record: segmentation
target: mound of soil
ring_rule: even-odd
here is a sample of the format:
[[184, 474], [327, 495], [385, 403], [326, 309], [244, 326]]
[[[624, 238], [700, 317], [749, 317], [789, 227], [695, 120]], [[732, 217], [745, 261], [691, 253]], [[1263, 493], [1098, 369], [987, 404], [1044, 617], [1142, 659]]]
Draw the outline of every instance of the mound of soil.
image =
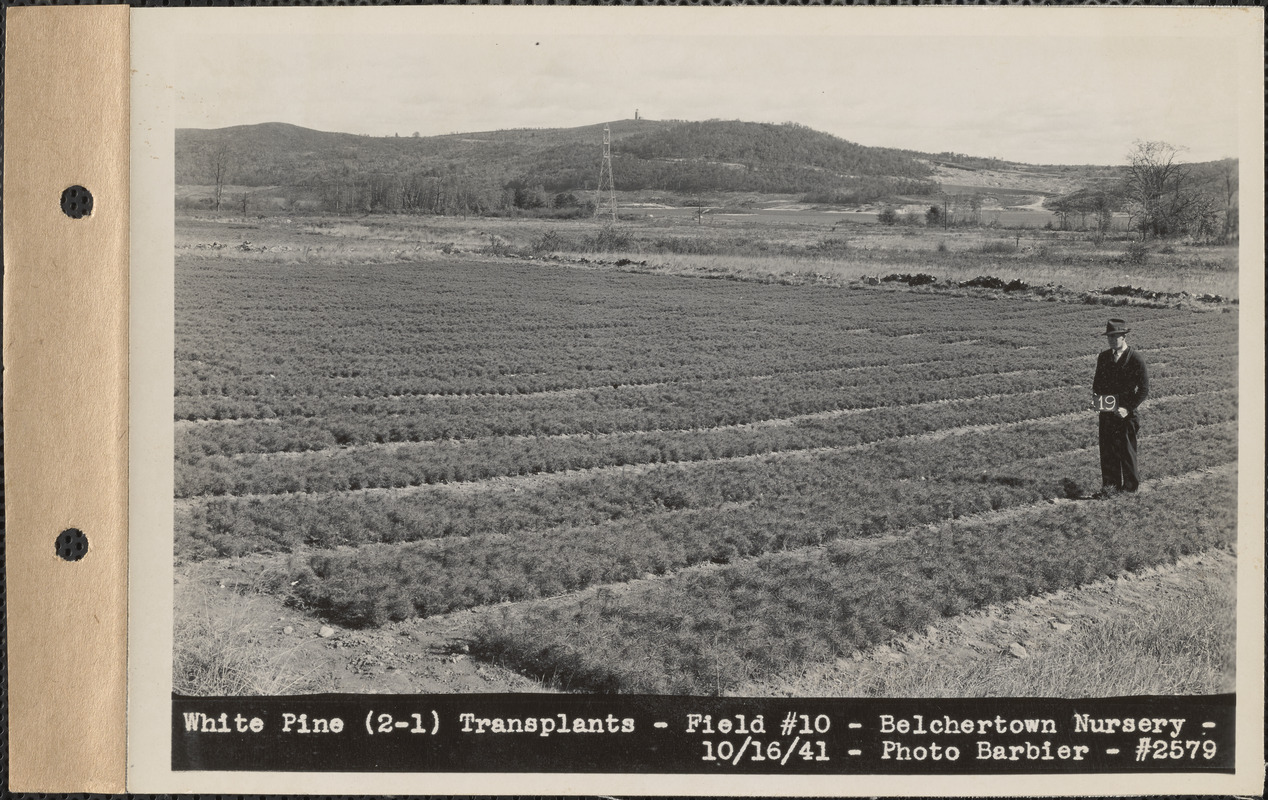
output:
[[1191, 295], [1186, 292], [1163, 292], [1134, 287], [1130, 285], [1117, 285], [1104, 290], [1103, 294], [1119, 297], [1129, 297], [1150, 300], [1177, 301], [1179, 300], [1194, 299], [1202, 302], [1213, 303], [1237, 302], [1217, 294], [1209, 294]]
[[1031, 289], [1030, 285], [1018, 279], [1006, 282], [1002, 279], [994, 276], [979, 276], [970, 280], [962, 282], [958, 286], [965, 288], [978, 288], [1002, 290], [1006, 292], [1023, 291]]
[[919, 286], [932, 284], [936, 283], [938, 279], [934, 276], [930, 274], [924, 273], [911, 274], [907, 273], [900, 274], [894, 273], [881, 278], [881, 282], [897, 282], [906, 284], [912, 286]]

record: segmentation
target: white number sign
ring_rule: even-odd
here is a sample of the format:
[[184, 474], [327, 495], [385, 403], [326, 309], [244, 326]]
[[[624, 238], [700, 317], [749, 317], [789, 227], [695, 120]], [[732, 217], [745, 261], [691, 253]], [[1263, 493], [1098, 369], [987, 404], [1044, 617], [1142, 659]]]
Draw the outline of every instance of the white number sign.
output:
[[1095, 395], [1095, 402], [1096, 410], [1102, 412], [1114, 412], [1117, 408], [1117, 400], [1115, 395]]

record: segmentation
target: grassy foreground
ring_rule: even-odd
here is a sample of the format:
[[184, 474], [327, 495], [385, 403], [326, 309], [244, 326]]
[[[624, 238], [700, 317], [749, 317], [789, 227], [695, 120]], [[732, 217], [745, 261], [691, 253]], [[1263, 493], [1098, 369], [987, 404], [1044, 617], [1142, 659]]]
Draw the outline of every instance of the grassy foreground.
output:
[[1232, 545], [1236, 533], [1235, 477], [1213, 475], [1109, 502], [1070, 505], [997, 524], [952, 523], [919, 530], [908, 538], [863, 547], [846, 541], [808, 551], [770, 555], [718, 569], [695, 570], [619, 594], [603, 590], [586, 599], [508, 609], [480, 632], [472, 650], [482, 657], [523, 670], [561, 688], [607, 692], [722, 694], [755, 675], [789, 673], [918, 631], [939, 619], [1000, 602], [1087, 583], [1097, 579], [1172, 561], [1185, 554]]
[[273, 611], [267, 599], [257, 595], [228, 592], [206, 585], [187, 582], [177, 588], [175, 610], [177, 622], [173, 630], [173, 691], [188, 695], [225, 695], [242, 696], [275, 695], [326, 690], [318, 671], [295, 646], [281, 649], [270, 646], [276, 637], [270, 618]]

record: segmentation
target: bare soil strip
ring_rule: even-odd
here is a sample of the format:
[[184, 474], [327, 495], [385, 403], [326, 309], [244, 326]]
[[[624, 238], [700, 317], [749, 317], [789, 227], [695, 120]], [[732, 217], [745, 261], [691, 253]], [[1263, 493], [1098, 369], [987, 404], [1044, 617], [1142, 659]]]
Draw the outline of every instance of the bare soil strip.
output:
[[[1054, 390], [1047, 388], [1017, 393], [1001, 393], [977, 396], [970, 398], [954, 398], [899, 405], [839, 409], [750, 422], [699, 428], [643, 429], [602, 433], [572, 433], [537, 435], [522, 434], [479, 438], [441, 440], [445, 443], [475, 442], [490, 439], [501, 441], [543, 441], [583, 439], [587, 441], [599, 441], [624, 437], [659, 434], [708, 433], [790, 427], [802, 422], [829, 419], [893, 409], [925, 409], [960, 403], [986, 402], [1011, 397], [1022, 397]], [[422, 444], [439, 443], [434, 442], [394, 442], [339, 446], [308, 451], [280, 451], [264, 453], [241, 453], [230, 456], [231, 460], [288, 460], [316, 454], [367, 451], [388, 453]], [[1004, 375], [1018, 373], [1000, 373]]]
[[[383, 395], [335, 394], [308, 393], [280, 395], [281, 400], [311, 397], [327, 399], [397, 400], [411, 398], [434, 400], [455, 399], [561, 397], [587, 393], [663, 387], [691, 382], [762, 381], [780, 378], [836, 372], [845, 374], [892, 367], [893, 363], [851, 367], [832, 367], [705, 379], [687, 377], [651, 382], [622, 382], [616, 386], [609, 384], [584, 387], [573, 387], [527, 392], [414, 393]], [[267, 423], [280, 421], [283, 417], [227, 417], [215, 418], [175, 419], [176, 430], [185, 430], [204, 425], [231, 424], [254, 421]], [[1061, 364], [1095, 362], [1097, 353], [1088, 353], [1053, 361], [1044, 369], [1019, 370], [998, 374], [1007, 375], [1038, 371], [1051, 371]], [[1149, 349], [1150, 354], [1195, 349], [1205, 346], [1191, 345], [1178, 345]], [[906, 367], [939, 364], [946, 360], [928, 360], [902, 364]], [[961, 346], [980, 343], [980, 338], [946, 343], [947, 346]], [[1022, 346], [1017, 350], [1034, 350], [1037, 346]], [[200, 395], [178, 395], [178, 397], [200, 397]], [[1167, 362], [1160, 362], [1154, 366], [1161, 366]]]
[[[429, 392], [411, 392], [396, 394], [342, 394], [315, 392], [299, 392], [276, 395], [281, 399], [294, 399], [315, 397], [325, 399], [332, 398], [366, 400], [397, 400], [409, 398], [427, 399], [488, 398], [527, 398], [568, 396], [597, 391], [615, 391], [658, 387], [693, 382], [718, 382], [748, 380], [768, 380], [780, 377], [821, 374], [831, 372], [851, 373], [894, 366], [886, 363], [851, 367], [827, 367], [799, 370], [791, 370], [773, 373], [737, 374], [726, 377], [700, 377], [686, 376], [656, 381], [620, 381], [618, 385], [607, 383], [588, 386], [578, 386], [522, 392], [517, 391]], [[916, 366], [941, 363], [938, 359], [908, 363], [903, 366]], [[221, 420], [197, 419], [183, 421], [196, 423]], [[521, 377], [525, 374], [536, 373], [521, 373], [514, 376], [508, 375], [503, 377]], [[178, 397], [199, 397], [199, 395], [178, 395]]]
[[[808, 457], [833, 452], [855, 452], [895, 442], [940, 441], [949, 437], [1009, 429], [1033, 423], [1048, 423], [1085, 418], [1091, 412], [1080, 411], [1008, 422], [971, 425], [888, 438], [860, 444], [784, 450], [758, 454], [683, 461], [675, 461], [599, 467], [524, 475], [504, 476], [471, 481], [398, 487], [367, 488], [318, 492], [205, 495], [175, 499], [176, 509], [185, 509], [218, 500], [233, 499], [248, 500], [304, 494], [314, 497], [341, 495], [348, 496], [379, 496], [400, 497], [430, 491], [464, 493], [495, 489], [519, 489], [538, 486], [551, 481], [563, 481], [583, 476], [604, 475], [637, 475], [667, 467], [702, 467], [713, 464], [746, 462]], [[1169, 396], [1150, 402], [1155, 405], [1218, 393], [1223, 390]], [[964, 401], [960, 400], [941, 400], [909, 406], [913, 408]], [[832, 415], [863, 412], [871, 409], [823, 412]], [[386, 447], [390, 445], [374, 445], [369, 447]], [[981, 396], [988, 399], [996, 396]]]
[[[525, 399], [547, 397], [563, 397], [602, 392], [617, 392], [677, 385], [685, 383], [722, 383], [738, 381], [766, 381], [775, 379], [835, 372], [846, 374], [893, 367], [887, 363], [852, 367], [828, 367], [816, 369], [734, 376], [723, 378], [701, 378], [687, 377], [651, 382], [625, 382], [525, 392], [484, 392], [416, 393], [377, 395], [337, 394], [322, 394], [316, 393], [279, 395], [281, 400], [311, 397], [322, 399], [393, 400], [409, 399], [439, 400], [492, 398], [497, 399]], [[268, 422], [277, 422], [284, 417], [233, 417], [229, 418], [211, 418], [179, 419], [175, 421], [178, 429], [216, 423], [229, 423], [256, 420]], [[927, 360], [903, 364], [906, 368], [943, 363], [946, 360]], [[185, 397], [199, 397], [196, 395], [181, 395]], [[390, 418], [397, 415], [387, 415], [383, 418]]]
[[[653, 388], [692, 382], [761, 381], [784, 377], [819, 374], [831, 372], [851, 373], [888, 367], [892, 364], [876, 364], [851, 367], [828, 367], [800, 370], [792, 370], [775, 373], [741, 374], [720, 378], [681, 377], [657, 381], [620, 381], [617, 386], [610, 383], [522, 392], [516, 391], [493, 392], [489, 391], [461, 392], [412, 392], [397, 394], [335, 394], [310, 392], [278, 395], [279, 399], [294, 399], [307, 397], [376, 400], [397, 400], [409, 398], [437, 400], [464, 398], [525, 398], [570, 396], [592, 392]], [[936, 360], [906, 363], [902, 366], [915, 366], [942, 363]], [[215, 420], [183, 420], [196, 423]], [[196, 397], [196, 395], [179, 395], [185, 397]]]
[[[1028, 517], [1049, 514], [1054, 507], [1084, 502], [1102, 502], [1091, 500], [1054, 499], [949, 519], [884, 536], [836, 540], [833, 546], [860, 552], [887, 546], [907, 538], [919, 530], [950, 525], [961, 527], [997, 526]], [[591, 596], [600, 591], [620, 593], [651, 582], [665, 581], [683, 573], [705, 573], [725, 569], [764, 558], [767, 554], [737, 558], [726, 564], [703, 563], [666, 571], [658, 575], [618, 584], [597, 585], [564, 595], [521, 602], [526, 603], [560, 604]], [[1236, 474], [1237, 466], [1236, 461], [1145, 482], [1139, 491], [1146, 493], [1162, 490], [1211, 476], [1231, 476]], [[780, 551], [780, 556], [810, 560], [815, 557], [821, 546], [809, 546]], [[492, 608], [517, 605], [521, 603], [508, 603], [497, 606], [475, 607], [469, 611], [476, 613]]]
[[[953, 522], [958, 526], [998, 525], [1042, 512], [1050, 511], [1054, 506], [1063, 506], [1084, 502], [1095, 502], [1091, 500], [1074, 500], [1063, 498], [1053, 498], [1043, 502], [1011, 507], [989, 512], [967, 515], [945, 522], [934, 523], [932, 527]], [[1190, 482], [1206, 476], [1230, 476], [1236, 474], [1237, 462], [1229, 462], [1219, 465], [1147, 481], [1141, 484], [1140, 492], [1147, 493]], [[841, 544], [860, 550], [896, 541], [911, 536], [911, 530], [888, 536], [846, 540]]]
[[177, 432], [195, 429], [200, 427], [220, 425], [228, 426], [252, 423], [276, 424], [281, 422], [283, 418], [275, 417], [268, 418], [262, 417], [231, 417], [219, 419], [211, 418], [187, 419], [175, 419], [174, 428]]

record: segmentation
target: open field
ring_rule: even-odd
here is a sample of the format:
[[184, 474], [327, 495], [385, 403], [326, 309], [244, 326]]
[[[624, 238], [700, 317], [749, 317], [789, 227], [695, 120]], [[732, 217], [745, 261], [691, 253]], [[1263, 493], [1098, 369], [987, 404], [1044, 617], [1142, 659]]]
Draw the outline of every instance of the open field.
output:
[[[177, 232], [176, 505], [178, 575], [205, 576], [249, 562], [251, 591], [343, 629], [369, 629], [469, 611], [480, 619], [463, 636], [472, 654], [568, 690], [720, 693], [827, 664], [971, 611], [1234, 545], [1232, 472], [1237, 450], [1237, 306], [1172, 298], [1122, 309], [1152, 372], [1153, 394], [1142, 414], [1142, 450], [1149, 493], [1091, 505], [1067, 500], [1100, 484], [1089, 385], [1109, 304], [1128, 298], [1096, 292], [1129, 281], [1149, 289], [1228, 296], [1237, 279], [1225, 250], [1177, 246], [1119, 274], [1107, 263], [1118, 244], [1055, 236], [1029, 251], [1024, 239], [966, 230], [948, 239], [872, 226], [833, 232], [825, 224], [650, 222], [611, 232], [579, 221], [184, 219]], [[956, 274], [1027, 280], [1065, 274], [1080, 295], [1026, 295], [953, 286]], [[928, 271], [941, 283], [917, 289], [861, 278]], [[216, 627], [191, 610], [178, 616], [178, 630]], [[304, 681], [282, 681], [259, 691], [297, 691]], [[622, 252], [647, 263], [614, 265]]]
[[178, 254], [280, 265], [308, 264], [353, 267], [389, 263], [451, 261], [453, 256], [565, 260], [577, 264], [632, 262], [624, 268], [642, 271], [789, 282], [824, 281], [842, 283], [891, 274], [924, 273], [955, 284], [985, 275], [1078, 292], [1103, 292], [1119, 285], [1164, 292], [1237, 298], [1237, 247], [1150, 241], [1144, 245], [1119, 232], [1100, 240], [1078, 231], [968, 227], [885, 226], [856, 220], [840, 213], [808, 208], [779, 216], [746, 213], [707, 215], [697, 224], [693, 209], [674, 214], [643, 212], [611, 229], [593, 220], [559, 220], [532, 218], [469, 218], [393, 215], [354, 217], [246, 217], [203, 215], [181, 219], [176, 242]]

